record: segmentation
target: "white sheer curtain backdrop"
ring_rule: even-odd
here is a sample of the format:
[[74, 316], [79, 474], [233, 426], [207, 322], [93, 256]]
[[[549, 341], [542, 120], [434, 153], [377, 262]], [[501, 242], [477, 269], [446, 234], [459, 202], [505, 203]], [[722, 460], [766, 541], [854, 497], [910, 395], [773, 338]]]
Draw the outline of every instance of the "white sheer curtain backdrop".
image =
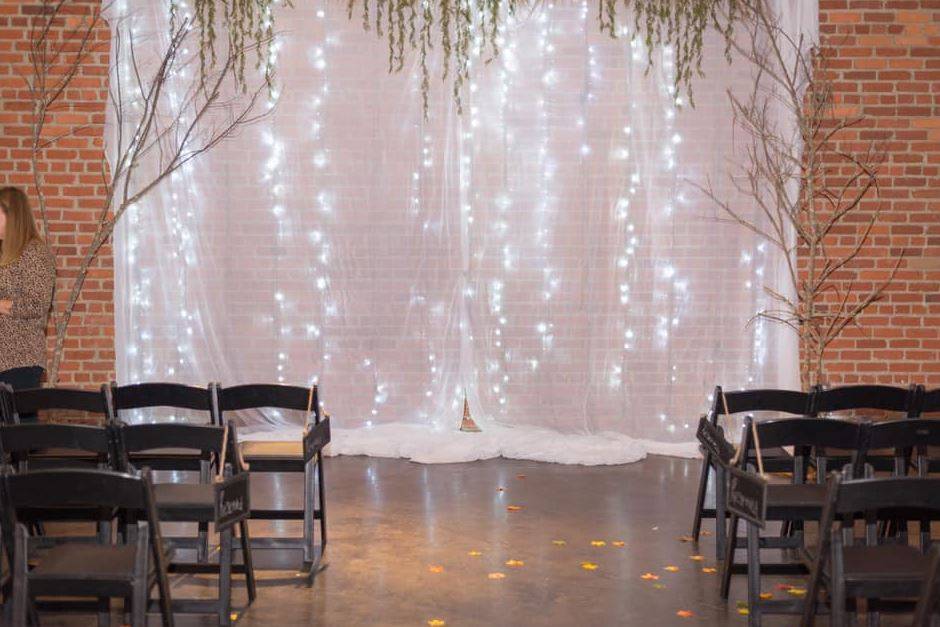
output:
[[[347, 18], [346, 3], [315, 0], [280, 10], [276, 86], [271, 117], [197, 160], [133, 208], [116, 233], [117, 366], [119, 381], [320, 383], [335, 427], [332, 453], [361, 453], [442, 462], [504, 456], [584, 464], [632, 462], [651, 452], [694, 455], [694, 429], [714, 385], [796, 387], [795, 337], [779, 329], [747, 322], [767, 302], [761, 286], [783, 286], [779, 254], [741, 227], [717, 221], [715, 211], [691, 183], [723, 179], [735, 153], [726, 89], [749, 89], [750, 69], [742, 62], [726, 65], [722, 41], [711, 38], [692, 109], [674, 94], [672, 52], [665, 49], [648, 72], [646, 50], [626, 35], [615, 41], [598, 31], [594, 3], [547, 2], [507, 23], [501, 55], [487, 65], [478, 60], [459, 116], [446, 86], [433, 79], [429, 118], [424, 119], [416, 61], [398, 74], [388, 74], [386, 43]], [[136, 28], [135, 42], [165, 41], [165, 1], [124, 0], [115, 28]], [[249, 416], [248, 438], [276, 437], [299, 428], [301, 417], [268, 413]], [[457, 433], [465, 394], [483, 434]], [[781, 8], [797, 25], [817, 4], [786, 0]]]

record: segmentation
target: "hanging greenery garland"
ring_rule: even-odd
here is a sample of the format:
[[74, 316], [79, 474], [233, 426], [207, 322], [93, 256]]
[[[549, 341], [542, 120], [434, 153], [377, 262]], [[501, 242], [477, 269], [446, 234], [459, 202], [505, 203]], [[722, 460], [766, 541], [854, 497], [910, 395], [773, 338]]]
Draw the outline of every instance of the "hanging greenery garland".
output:
[[[422, 77], [421, 88], [426, 114], [430, 87], [429, 55], [437, 40], [443, 52], [442, 80], [451, 80], [453, 96], [460, 112], [463, 86], [469, 77], [471, 56], [476, 53], [490, 61], [498, 55], [502, 22], [523, 6], [531, 7], [533, 0], [348, 0], [348, 15], [352, 20], [357, 4], [360, 9], [363, 27], [387, 39], [389, 71], [401, 71], [407, 49], [418, 53]], [[632, 12], [634, 31], [645, 43], [652, 67], [656, 48], [668, 45], [674, 47], [676, 64], [675, 85], [677, 92], [684, 91], [692, 104], [692, 79], [700, 74], [705, 31], [712, 27], [729, 41], [733, 33], [733, 25], [743, 0], [610, 0], [598, 0], [598, 27], [613, 38], [617, 38], [617, 11]], [[730, 43], [724, 52], [730, 60]]]
[[[266, 83], [272, 87], [273, 71], [271, 48], [275, 33], [275, 19], [272, 6], [279, 3], [288, 7], [292, 6], [292, 0], [191, 0], [193, 13], [185, 15], [197, 32], [201, 75], [205, 77], [217, 63], [217, 26], [223, 27], [227, 37], [227, 54], [231, 55], [235, 80], [242, 88], [246, 88], [245, 71], [250, 53], [254, 50], [254, 69], [263, 69]], [[170, 0], [171, 29], [178, 24], [186, 5], [184, 0]]]
[[[388, 68], [393, 73], [402, 69], [407, 51], [417, 52], [421, 70], [421, 89], [426, 113], [430, 88], [429, 56], [437, 44], [443, 51], [442, 79], [450, 82], [458, 111], [462, 111], [462, 90], [469, 77], [472, 56], [476, 54], [488, 61], [498, 56], [503, 22], [520, 8], [535, 8], [539, 0], [347, 0], [348, 17], [352, 20], [358, 5], [363, 27], [388, 40]], [[614, 38], [618, 36], [618, 10], [633, 16], [634, 37], [643, 39], [652, 67], [655, 49], [669, 45], [675, 49], [675, 85], [677, 93], [686, 92], [692, 104], [692, 80], [700, 75], [705, 31], [712, 27], [730, 41], [734, 23], [743, 3], [752, 0], [597, 0], [599, 29]], [[234, 56], [236, 81], [244, 87], [246, 56], [255, 48], [255, 67], [263, 70], [270, 86], [273, 70], [270, 45], [275, 33], [275, 17], [271, 8], [279, 2], [291, 7], [291, 0], [189, 0], [193, 3], [192, 21], [198, 32], [200, 62], [203, 75], [216, 64], [217, 24], [225, 27], [229, 52]], [[171, 0], [171, 16], [178, 20], [183, 0]]]

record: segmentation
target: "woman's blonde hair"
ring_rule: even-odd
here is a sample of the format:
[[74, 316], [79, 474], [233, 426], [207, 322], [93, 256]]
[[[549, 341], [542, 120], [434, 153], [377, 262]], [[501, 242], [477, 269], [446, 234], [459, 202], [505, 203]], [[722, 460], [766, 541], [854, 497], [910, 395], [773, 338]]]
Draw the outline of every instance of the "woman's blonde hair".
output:
[[0, 242], [0, 266], [6, 266], [16, 261], [20, 256], [24, 248], [33, 241], [40, 238], [38, 230], [32, 213], [27, 195], [21, 189], [14, 187], [2, 187], [0, 191], [0, 208], [6, 216], [5, 234]]

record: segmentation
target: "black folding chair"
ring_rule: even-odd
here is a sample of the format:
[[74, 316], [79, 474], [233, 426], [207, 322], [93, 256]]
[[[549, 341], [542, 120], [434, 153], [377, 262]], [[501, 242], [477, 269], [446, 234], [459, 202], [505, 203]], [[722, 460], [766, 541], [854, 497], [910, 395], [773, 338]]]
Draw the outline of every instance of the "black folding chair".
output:
[[[24, 472], [35, 469], [36, 464], [42, 467], [72, 468], [95, 467], [102, 469], [114, 469], [116, 456], [113, 427], [70, 424], [40, 423], [24, 424], [5, 424], [0, 427], [0, 456], [11, 471]], [[31, 525], [38, 534], [43, 534], [43, 521], [58, 521], [87, 520], [92, 517], [90, 513], [72, 508], [66, 509], [55, 508], [49, 511], [20, 511], [20, 521]], [[102, 512], [93, 517], [98, 518], [98, 530], [97, 541], [106, 542], [110, 539], [112, 515]], [[47, 542], [78, 541], [77, 537], [49, 537]], [[37, 450], [56, 451], [55, 456], [33, 453]], [[84, 540], [96, 540], [89, 537]]]
[[935, 545], [930, 548], [928, 556], [928, 563], [927, 576], [915, 609], [912, 627], [935, 627], [940, 624], [938, 617], [940, 601], [940, 546]]
[[[920, 386], [921, 397], [920, 414], [921, 417], [927, 417], [940, 418], [940, 388], [929, 391]], [[928, 451], [928, 473], [936, 473], [940, 472], [940, 451], [935, 449]]]
[[[8, 624], [25, 626], [30, 616], [37, 618], [32, 601], [37, 597], [92, 597], [98, 600], [92, 604], [71, 602], [38, 605], [38, 609], [98, 612], [99, 624], [110, 624], [110, 597], [120, 596], [131, 601], [132, 624], [136, 627], [145, 627], [151, 592], [156, 587], [159, 596], [158, 605], [164, 627], [174, 625], [162, 542], [148, 476], [87, 469], [48, 469], [20, 474], [4, 474], [4, 492], [7, 556], [12, 566], [12, 600], [9, 604]], [[19, 517], [21, 512], [48, 511], [70, 509], [93, 516], [95, 512], [118, 510], [139, 511], [135, 543], [124, 545], [63, 543], [40, 552], [32, 551], [32, 537]]]
[[[760, 571], [783, 573], [806, 572], [802, 530], [805, 522], [821, 519], [826, 501], [826, 484], [806, 482], [809, 455], [814, 451], [819, 476], [825, 476], [828, 462], [823, 451], [830, 449], [855, 450], [864, 449], [863, 428], [857, 423], [832, 419], [806, 418], [792, 418], [758, 422], [747, 416], [736, 467], [745, 471], [750, 452], [758, 447], [792, 446], [794, 450], [792, 469], [793, 480], [791, 484], [768, 484], [766, 498], [766, 521], [792, 522], [794, 532], [788, 537], [761, 537], [757, 524], [748, 521], [746, 538], [749, 618], [749, 625], [759, 625], [763, 613], [799, 614], [803, 608], [796, 602], [760, 599]], [[730, 590], [730, 580], [735, 566], [734, 555], [739, 543], [737, 535], [739, 517], [732, 513], [729, 528], [729, 537], [722, 569], [721, 597], [727, 600]], [[761, 566], [760, 549], [792, 549], [797, 551], [794, 562]], [[849, 472], [854, 475], [861, 474], [862, 454], [856, 454]]]
[[[894, 453], [894, 464], [893, 475], [900, 477], [907, 476], [911, 468], [910, 464], [913, 460], [913, 468], [917, 477], [927, 478], [932, 460], [930, 453], [940, 447], [940, 419], [917, 419], [915, 420], [894, 420], [871, 425], [867, 437], [867, 448], [876, 451], [891, 449]], [[907, 520], [900, 516], [897, 520], [883, 525], [882, 536], [892, 536], [907, 535]], [[929, 520], [924, 518], [921, 522], [921, 541], [923, 545], [929, 544]], [[867, 461], [871, 458], [866, 454], [866, 464], [870, 472], [874, 467]], [[882, 453], [875, 458], [880, 461], [885, 458]]]
[[[867, 599], [870, 624], [877, 624], [877, 612], [899, 608], [892, 600], [917, 598], [929, 576], [928, 546], [914, 547], [907, 543], [887, 542], [877, 534], [877, 523], [892, 520], [902, 513], [916, 513], [916, 517], [936, 518], [940, 511], [940, 479], [906, 478], [869, 479], [845, 481], [836, 475], [830, 478], [826, 510], [820, 524], [820, 536], [802, 612], [802, 626], [812, 625], [819, 607], [819, 593], [823, 588], [829, 592], [830, 624], [839, 627], [847, 625], [847, 614], [854, 613], [857, 605], [849, 606], [848, 600]], [[865, 537], [861, 539], [855, 537], [854, 523], [859, 514], [865, 517]], [[910, 612], [910, 604], [899, 606]]]
[[[103, 386], [97, 391], [63, 388], [39, 388], [14, 391], [8, 388], [0, 393], [7, 400], [3, 403], [7, 412], [2, 421], [6, 424], [20, 424], [20, 415], [35, 414], [40, 411], [81, 412], [96, 417], [104, 426], [113, 423], [113, 414], [106, 397], [107, 386]], [[35, 444], [23, 453], [29, 452], [30, 469], [86, 466], [92, 468], [101, 466], [100, 461], [94, 451], [80, 449], [66, 450], [60, 447]], [[24, 426], [31, 426], [37, 423], [30, 423]]]
[[[873, 411], [881, 413], [890, 412], [906, 418], [918, 418], [921, 414], [921, 391], [919, 386], [913, 384], [906, 388], [881, 385], [853, 385], [827, 389], [818, 387], [813, 397], [813, 409], [816, 414], [822, 416], [838, 412], [850, 412], [857, 415], [861, 412], [862, 416], [868, 419], [880, 417], [871, 415]], [[868, 454], [867, 463], [877, 471], [888, 472], [893, 471], [894, 465], [893, 455], [889, 452], [879, 452], [873, 449]], [[831, 452], [830, 457], [834, 463], [848, 463], [850, 456], [844, 453], [840, 456], [837, 452]]]
[[[219, 596], [216, 600], [192, 599], [176, 599], [173, 608], [182, 613], [217, 614], [220, 625], [229, 625], [231, 621], [232, 570], [243, 570], [246, 577], [249, 605], [256, 598], [256, 588], [247, 521], [250, 506], [248, 489], [250, 477], [239, 466], [234, 427], [177, 423], [153, 424], [122, 425], [119, 431], [120, 455], [127, 468], [132, 469], [132, 454], [163, 449], [188, 449], [213, 458], [218, 472], [209, 482], [191, 483], [155, 483], [153, 489], [155, 505], [161, 522], [197, 523], [206, 528], [212, 522], [220, 540], [219, 564], [172, 561], [169, 566], [169, 572], [196, 573], [218, 573]], [[202, 547], [201, 538], [166, 538], [168, 546], [185, 549]], [[237, 525], [240, 532], [243, 569], [233, 569], [235, 549], [233, 545], [233, 528]]]
[[[263, 384], [253, 384], [218, 389], [219, 422], [224, 421], [224, 412], [258, 409], [292, 410], [305, 412], [304, 430], [301, 441], [249, 441], [241, 443], [240, 450], [243, 461], [250, 472], [273, 472], [304, 473], [304, 491], [302, 508], [282, 508], [264, 509], [252, 507], [250, 518], [264, 520], [303, 520], [303, 538], [254, 538], [253, 545], [260, 549], [279, 550], [303, 550], [301, 571], [308, 575], [307, 582], [311, 584], [320, 566], [327, 543], [324, 470], [322, 450], [330, 440], [330, 419], [322, 410], [317, 386], [306, 388], [294, 386]], [[319, 520], [319, 545], [315, 536], [315, 520]]]
[[[155, 422], [152, 416], [147, 416], [143, 410], [156, 410], [161, 409], [182, 410], [189, 413], [196, 412], [202, 420], [196, 424], [214, 424], [216, 413], [214, 408], [215, 396], [212, 383], [203, 388], [176, 383], [150, 382], [119, 386], [113, 382], [109, 385], [108, 396], [116, 420], [123, 423], [139, 422], [132, 413], [140, 411], [146, 422]], [[188, 448], [167, 448], [169, 449], [133, 451], [127, 453], [129, 462], [138, 468], [146, 467], [156, 471], [199, 471], [201, 483], [210, 483], [210, 455]], [[199, 545], [197, 549], [197, 557], [200, 562], [208, 560], [208, 525], [201, 522], [198, 526]]]
[[[712, 406], [708, 414], [708, 418], [712, 425], [718, 426], [720, 417], [751, 412], [771, 412], [803, 416], [812, 414], [812, 398], [810, 394], [798, 391], [769, 389], [748, 390], [725, 392], [720, 385], [714, 390]], [[716, 481], [716, 507], [710, 508], [706, 507], [709, 478], [712, 472], [718, 470], [719, 466], [707, 450], [703, 459], [692, 529], [692, 537], [695, 542], [699, 540], [703, 518], [716, 518], [716, 557], [721, 558], [725, 549], [725, 528], [726, 520], [718, 515], [717, 510], [723, 509], [722, 500], [717, 498], [718, 486]], [[787, 471], [792, 464], [790, 455], [782, 448], [762, 450], [767, 471]]]

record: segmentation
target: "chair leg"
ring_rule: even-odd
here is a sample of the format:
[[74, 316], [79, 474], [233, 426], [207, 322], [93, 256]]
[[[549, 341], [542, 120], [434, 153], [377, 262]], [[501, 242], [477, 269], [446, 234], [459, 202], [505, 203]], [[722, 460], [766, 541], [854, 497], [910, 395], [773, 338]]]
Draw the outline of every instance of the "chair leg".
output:
[[27, 625], [27, 610], [29, 603], [27, 563], [28, 535], [25, 527], [18, 524], [15, 531], [14, 546], [13, 588], [12, 595], [12, 619], [14, 625]]
[[[209, 544], [208, 523], [204, 522], [198, 522], [198, 531], [197, 554], [196, 558], [198, 563], [207, 563], [209, 555]], [[200, 484], [208, 484], [212, 481], [210, 474], [211, 470], [209, 462], [203, 459], [200, 463]]]
[[325, 485], [323, 457], [322, 452], [317, 454], [317, 471], [318, 493], [318, 501], [320, 516], [320, 524], [321, 532], [320, 536], [321, 546], [321, 558], [327, 544], [327, 526], [325, 494]]
[[759, 532], [757, 526], [750, 522], [746, 522], [747, 530], [747, 558], [748, 570], [747, 574], [748, 586], [748, 627], [759, 627], [761, 623], [760, 573], [760, 553]]
[[149, 563], [150, 533], [148, 523], [139, 523], [136, 541], [136, 552], [134, 570], [134, 579], [132, 585], [131, 616], [131, 624], [135, 627], [146, 627], [149, 596]]
[[722, 578], [720, 592], [721, 598], [727, 600], [729, 596], [730, 588], [730, 583], [734, 561], [734, 556], [737, 546], [737, 536], [739, 519], [737, 515], [732, 514], [728, 530], [729, 534], [726, 542], [722, 573]]
[[98, 617], [97, 619], [99, 627], [110, 627], [111, 622], [110, 618], [110, 598], [106, 597], [99, 597], [98, 602]]
[[239, 524], [241, 547], [243, 562], [245, 568], [246, 582], [249, 604], [253, 603], [256, 597], [256, 581], [253, 566], [253, 560], [251, 551], [248, 520], [242, 520]]
[[[691, 536], [694, 542], [698, 542], [701, 532], [704, 506], [707, 493], [707, 489], [711, 465], [711, 457], [710, 453], [706, 453], [703, 460], [699, 483]], [[721, 548], [718, 549], [720, 554]]]
[[[843, 569], [841, 543], [834, 540], [831, 543], [831, 570], [832, 574], [830, 578], [831, 613], [830, 624], [833, 627], [845, 627], [847, 624], [846, 605], [846, 595], [845, 582], [843, 576]], [[834, 536], [840, 531], [834, 531]]]
[[220, 555], [218, 609], [218, 624], [221, 626], [227, 626], [231, 624], [231, 594], [232, 548], [232, 528], [228, 528], [220, 533], [220, 538], [221, 550]]
[[314, 462], [311, 460], [304, 465], [304, 483], [303, 506], [304, 510], [303, 527], [303, 559], [305, 566], [313, 562], [315, 549], [314, 538]]
[[715, 467], [716, 505], [715, 509], [716, 551], [716, 561], [722, 558], [727, 540], [727, 508], [726, 483], [727, 479], [724, 468], [720, 467]]
[[198, 563], [204, 563], [208, 562], [209, 552], [209, 525], [205, 522], [200, 522], [198, 525], [198, 531], [197, 554], [196, 558]]

